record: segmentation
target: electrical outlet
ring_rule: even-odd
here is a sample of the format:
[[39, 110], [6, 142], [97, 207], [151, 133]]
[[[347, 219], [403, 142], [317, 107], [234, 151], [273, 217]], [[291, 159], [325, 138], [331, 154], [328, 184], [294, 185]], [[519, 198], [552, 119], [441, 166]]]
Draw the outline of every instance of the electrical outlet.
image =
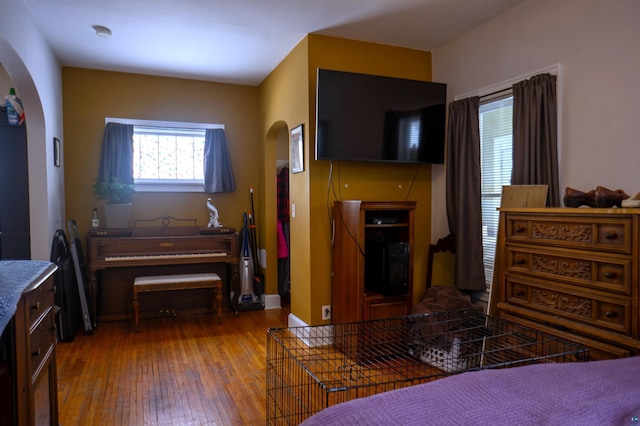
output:
[[331, 310], [331, 305], [325, 305], [323, 306], [322, 307], [322, 319], [325, 320], [330, 320], [331, 318], [332, 311]]

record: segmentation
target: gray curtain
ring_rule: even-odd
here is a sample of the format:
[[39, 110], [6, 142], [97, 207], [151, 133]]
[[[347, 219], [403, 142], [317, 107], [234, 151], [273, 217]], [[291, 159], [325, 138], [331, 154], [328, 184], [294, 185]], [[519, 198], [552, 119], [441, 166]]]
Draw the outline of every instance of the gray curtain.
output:
[[206, 129], [205, 136], [204, 167], [205, 192], [209, 193], [224, 192], [232, 192], [236, 190], [235, 180], [226, 141], [225, 133], [223, 129]]
[[99, 166], [98, 179], [117, 177], [124, 183], [133, 184], [133, 125], [117, 123], [107, 123], [104, 132]]
[[547, 205], [553, 207], [560, 207], [560, 198], [558, 174], [557, 139], [557, 119], [556, 76], [548, 74], [541, 74], [513, 85], [514, 104], [513, 109], [513, 166], [511, 183], [515, 185], [532, 184], [548, 184], [548, 192]]
[[447, 215], [450, 232], [456, 237], [456, 262], [455, 266], [456, 286], [460, 290], [482, 291], [486, 289], [483, 259], [482, 231], [481, 190], [479, 115], [479, 97], [473, 97], [452, 102], [449, 106], [449, 119], [447, 141], [446, 176], [446, 199]]

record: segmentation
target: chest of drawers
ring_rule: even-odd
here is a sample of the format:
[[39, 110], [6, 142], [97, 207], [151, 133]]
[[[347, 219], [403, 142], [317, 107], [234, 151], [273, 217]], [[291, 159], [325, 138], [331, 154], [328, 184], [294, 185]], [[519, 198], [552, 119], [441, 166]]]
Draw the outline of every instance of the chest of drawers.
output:
[[[57, 381], [55, 351], [56, 338], [54, 302], [55, 290], [53, 276], [57, 266], [51, 265], [32, 278], [25, 287], [21, 294], [10, 322], [1, 333], [0, 341], [0, 424], [27, 425], [58, 425], [57, 390]], [[13, 270], [8, 271], [3, 270], [3, 278], [10, 277]]]
[[640, 354], [640, 316], [638, 312], [639, 282], [639, 229], [640, 211], [635, 209], [587, 209], [549, 208], [545, 209], [501, 209], [500, 216], [501, 233], [497, 245], [494, 291], [491, 313], [524, 325], [578, 342], [590, 348], [590, 356], [595, 360]]

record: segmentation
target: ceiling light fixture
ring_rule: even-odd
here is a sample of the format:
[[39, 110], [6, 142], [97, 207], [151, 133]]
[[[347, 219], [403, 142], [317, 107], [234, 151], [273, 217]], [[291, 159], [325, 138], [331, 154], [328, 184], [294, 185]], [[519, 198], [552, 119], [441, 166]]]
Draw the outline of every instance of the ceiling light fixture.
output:
[[105, 38], [109, 38], [112, 34], [112, 31], [108, 28], [104, 26], [98, 25], [93, 25], [92, 27], [95, 31], [97, 36]]

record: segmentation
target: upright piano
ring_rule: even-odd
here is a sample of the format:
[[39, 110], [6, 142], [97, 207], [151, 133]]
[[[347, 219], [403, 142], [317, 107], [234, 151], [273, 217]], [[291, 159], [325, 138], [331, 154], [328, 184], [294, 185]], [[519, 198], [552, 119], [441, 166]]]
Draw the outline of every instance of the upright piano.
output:
[[[163, 226], [120, 229], [99, 229], [89, 231], [87, 241], [87, 263], [90, 301], [95, 323], [100, 313], [100, 299], [108, 299], [105, 303], [113, 305], [127, 304], [119, 312], [110, 312], [113, 320], [129, 317], [134, 276], [170, 273], [182, 273], [207, 271], [224, 266], [225, 286], [226, 295], [238, 285], [240, 253], [238, 243], [238, 234], [231, 228], [204, 228], [193, 226]], [[104, 278], [112, 271], [117, 272], [111, 283], [105, 283]]]

